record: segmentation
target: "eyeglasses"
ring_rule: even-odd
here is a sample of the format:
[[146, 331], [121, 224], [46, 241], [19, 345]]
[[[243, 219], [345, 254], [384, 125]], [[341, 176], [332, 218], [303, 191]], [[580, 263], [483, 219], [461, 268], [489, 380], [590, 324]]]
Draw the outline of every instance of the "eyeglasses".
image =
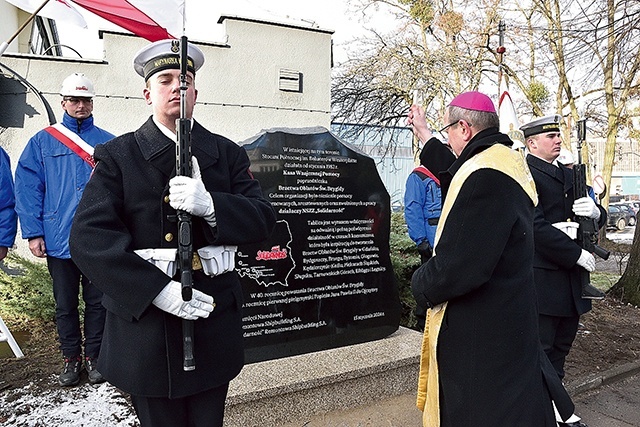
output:
[[[446, 132], [448, 135], [448, 128], [465, 121], [461, 120], [458, 120], [454, 122], [448, 124], [438, 131], [440, 133], [444, 135]], [[471, 127], [472, 126], [471, 123], [466, 122], [467, 124], [467, 126]]]
[[73, 105], [77, 105], [81, 103], [85, 103], [89, 104], [93, 102], [92, 98], [85, 98], [67, 97], [63, 97], [63, 101], [64, 101], [68, 102]]
[[449, 128], [457, 124], [458, 124], [459, 121], [455, 121], [455, 122], [450, 123], [445, 126], [438, 131], [439, 133], [444, 134], [448, 129]]

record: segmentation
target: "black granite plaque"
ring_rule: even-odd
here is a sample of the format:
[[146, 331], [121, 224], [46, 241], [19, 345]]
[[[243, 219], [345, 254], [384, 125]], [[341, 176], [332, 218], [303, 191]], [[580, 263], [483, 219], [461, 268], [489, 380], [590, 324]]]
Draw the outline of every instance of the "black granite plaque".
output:
[[252, 164], [251, 169], [277, 213], [277, 226], [270, 239], [260, 244], [240, 246], [236, 258], [236, 266], [244, 288], [243, 327], [247, 362], [261, 361], [380, 339], [398, 330], [400, 315], [400, 304], [389, 255], [390, 198], [380, 178], [373, 160], [323, 128], [289, 129], [267, 131], [244, 145]]

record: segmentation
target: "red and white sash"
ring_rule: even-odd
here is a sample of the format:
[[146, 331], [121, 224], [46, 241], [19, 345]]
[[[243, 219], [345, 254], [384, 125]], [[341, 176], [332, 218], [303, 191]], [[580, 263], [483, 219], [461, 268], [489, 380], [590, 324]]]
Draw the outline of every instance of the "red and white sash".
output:
[[94, 148], [73, 132], [61, 124], [57, 123], [44, 129], [46, 131], [56, 139], [72, 150], [76, 154], [86, 162], [93, 168], [95, 167], [95, 161], [93, 157]]

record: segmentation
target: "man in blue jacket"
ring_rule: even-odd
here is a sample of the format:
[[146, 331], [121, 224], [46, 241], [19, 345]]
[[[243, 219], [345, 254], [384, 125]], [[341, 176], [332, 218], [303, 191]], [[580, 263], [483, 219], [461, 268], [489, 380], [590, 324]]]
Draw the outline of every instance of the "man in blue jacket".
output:
[[[415, 242], [423, 264], [431, 258], [434, 245], [435, 236], [439, 218], [441, 213], [442, 201], [439, 173], [448, 169], [455, 160], [455, 156], [447, 146], [431, 135], [430, 130], [426, 129], [427, 141], [421, 151], [420, 156], [420, 166], [416, 167], [407, 178], [404, 200], [405, 204], [404, 211], [405, 220], [407, 225], [409, 237]], [[415, 312], [417, 327], [423, 331], [425, 324], [426, 310], [417, 304]]]
[[[78, 385], [83, 361], [91, 384], [104, 381], [101, 374], [95, 369], [100, 350], [104, 325], [105, 311], [101, 304], [102, 294], [81, 272], [71, 258], [69, 247], [69, 238], [72, 221], [86, 184], [93, 170], [93, 147], [112, 139], [114, 135], [94, 125], [93, 108], [94, 87], [90, 80], [81, 73], [74, 73], [63, 81], [60, 93], [62, 97], [61, 105], [64, 111], [62, 122], [39, 131], [28, 142], [19, 160], [16, 170], [16, 210], [20, 220], [22, 237], [29, 240], [29, 248], [34, 256], [46, 259], [53, 283], [53, 290], [56, 303], [56, 322], [64, 363], [59, 379], [60, 386]], [[84, 360], [82, 356], [82, 336], [78, 307], [80, 284], [85, 305], [84, 320]]]
[[9, 248], [13, 246], [15, 239], [17, 228], [17, 217], [14, 209], [15, 205], [14, 186], [10, 164], [10, 160], [6, 152], [0, 146], [0, 261], [6, 257]]
[[438, 220], [440, 216], [442, 203], [439, 173], [448, 169], [456, 158], [451, 151], [437, 139], [432, 137], [427, 141], [420, 154], [420, 166], [414, 169], [407, 179], [404, 199], [405, 203], [404, 214], [410, 238], [415, 242], [423, 264], [431, 257]]

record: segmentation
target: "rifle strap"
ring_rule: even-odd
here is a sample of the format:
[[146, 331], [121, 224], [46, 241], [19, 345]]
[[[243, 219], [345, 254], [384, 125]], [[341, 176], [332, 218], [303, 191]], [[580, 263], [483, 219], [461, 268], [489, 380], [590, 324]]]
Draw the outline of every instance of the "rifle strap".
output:
[[86, 142], [79, 136], [61, 124], [58, 123], [43, 129], [56, 139], [70, 149], [93, 168], [95, 167], [95, 161], [93, 157], [94, 148]]

